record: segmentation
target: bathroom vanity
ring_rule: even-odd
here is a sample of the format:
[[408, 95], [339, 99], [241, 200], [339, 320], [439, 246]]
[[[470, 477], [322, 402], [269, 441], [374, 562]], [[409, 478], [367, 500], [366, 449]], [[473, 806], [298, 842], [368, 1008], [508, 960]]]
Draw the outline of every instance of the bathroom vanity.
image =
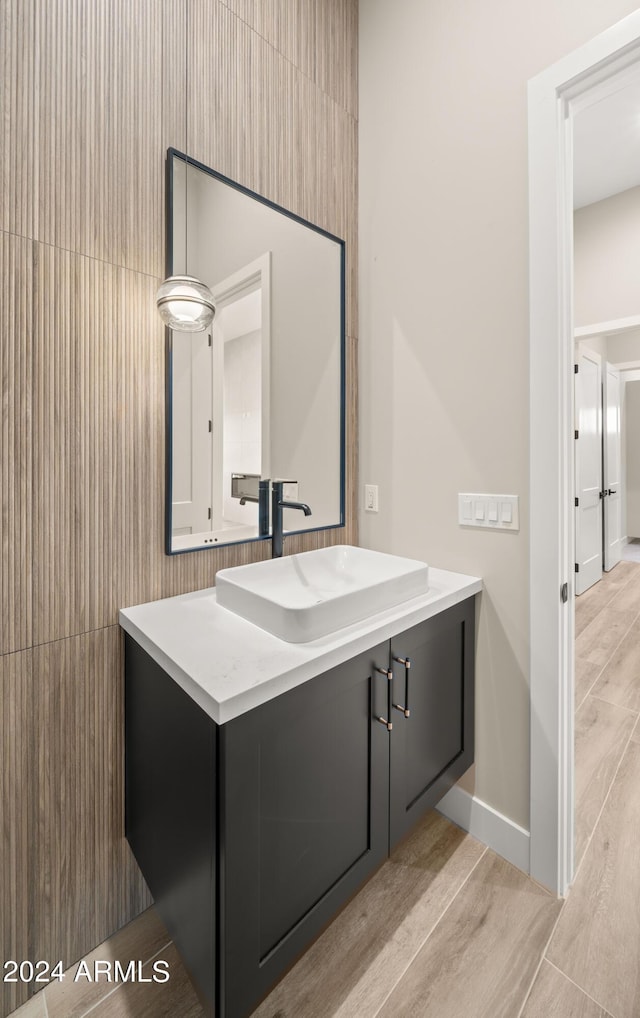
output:
[[438, 800], [473, 761], [474, 695], [474, 601], [482, 581], [432, 568], [427, 592], [312, 642], [288, 644], [217, 604], [215, 588], [123, 610], [119, 619], [126, 632], [126, 828], [129, 841], [162, 916], [208, 1013], [221, 1018], [246, 1017], [381, 863], [420, 816]]

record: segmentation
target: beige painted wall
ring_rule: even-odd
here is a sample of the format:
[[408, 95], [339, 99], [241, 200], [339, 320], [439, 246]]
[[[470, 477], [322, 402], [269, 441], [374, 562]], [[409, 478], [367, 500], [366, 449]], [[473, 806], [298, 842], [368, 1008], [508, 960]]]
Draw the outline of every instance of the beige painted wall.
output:
[[[474, 786], [476, 795], [526, 828], [529, 821], [528, 560], [528, 189], [527, 180], [527, 80], [637, 7], [635, 0], [538, 0], [469, 2], [465, 0], [365, 0], [360, 6], [360, 248], [361, 481], [380, 485], [380, 513], [360, 513], [361, 543], [370, 547], [422, 558], [434, 565], [483, 576], [485, 585], [479, 617], [477, 665], [477, 747]], [[461, 491], [518, 493], [522, 526], [518, 534], [465, 530], [457, 524], [457, 493]]]
[[[640, 363], [640, 327], [623, 334], [616, 335], [612, 335], [607, 338], [607, 352], [610, 363], [617, 364], [636, 362]], [[638, 288], [638, 303], [639, 309], [638, 314], [640, 314], [640, 284], [637, 284]]]
[[[348, 435], [347, 528], [287, 540], [288, 551], [357, 538], [354, 503], [356, 375], [357, 7], [355, 0], [305, 4], [236, 0], [46, 0], [0, 0], [0, 405], [0, 509], [2, 548], [0, 559], [0, 812], [0, 952], [1, 958], [62, 960], [64, 969], [136, 915], [151, 900], [123, 835], [123, 655], [117, 608], [212, 585], [217, 568], [269, 555], [268, 546], [255, 544], [168, 557], [164, 553], [164, 331], [155, 307], [155, 293], [164, 268], [164, 163], [167, 146], [175, 146], [347, 241]], [[23, 1002], [34, 985], [0, 983], [0, 1015]], [[185, 13], [189, 14], [188, 86], [185, 94]]]
[[605, 363], [608, 359], [608, 337], [604, 335], [593, 336], [577, 341], [575, 345], [575, 355], [577, 356], [580, 347], [588, 348], [599, 354]]
[[640, 328], [632, 329], [625, 333], [610, 335], [597, 335], [576, 341], [576, 349], [581, 344], [599, 353], [604, 360], [614, 365], [624, 364], [637, 361], [640, 366]]
[[640, 295], [638, 281], [640, 277], [640, 187], [636, 187], [577, 210], [574, 215], [574, 309], [576, 326], [583, 326], [633, 316], [640, 315]]

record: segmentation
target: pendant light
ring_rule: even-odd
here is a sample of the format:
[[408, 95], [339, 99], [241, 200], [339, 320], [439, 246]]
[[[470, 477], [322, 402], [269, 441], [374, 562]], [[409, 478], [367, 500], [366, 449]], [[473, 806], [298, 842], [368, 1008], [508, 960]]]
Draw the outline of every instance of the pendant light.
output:
[[[212, 293], [207, 285], [195, 277], [188, 274], [188, 181], [189, 159], [185, 155], [185, 194], [184, 207], [185, 229], [185, 275], [172, 275], [165, 279], [157, 291], [156, 302], [160, 316], [168, 327], [174, 330], [185, 332], [196, 332], [205, 331], [212, 323], [215, 313], [215, 305]], [[188, 89], [189, 43], [188, 6], [185, 2], [185, 146], [188, 146]]]
[[209, 288], [197, 278], [187, 275], [173, 275], [164, 280], [157, 292], [156, 301], [159, 313], [167, 326], [172, 329], [185, 332], [197, 332], [206, 330], [212, 322], [215, 312], [213, 297]]

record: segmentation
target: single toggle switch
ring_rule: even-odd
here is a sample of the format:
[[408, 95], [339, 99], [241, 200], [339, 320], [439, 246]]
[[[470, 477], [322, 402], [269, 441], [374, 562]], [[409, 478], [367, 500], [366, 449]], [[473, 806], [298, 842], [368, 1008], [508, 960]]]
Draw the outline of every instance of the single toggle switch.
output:
[[483, 502], [476, 501], [475, 510], [475, 520], [485, 520], [485, 507]]
[[501, 519], [503, 523], [512, 523], [512, 507], [511, 503], [507, 502], [501, 502]]
[[496, 502], [489, 502], [489, 506], [488, 517], [489, 521], [494, 522], [498, 522], [498, 507]]
[[472, 510], [473, 506], [472, 500], [466, 497], [463, 501], [463, 520], [472, 520], [473, 516]]

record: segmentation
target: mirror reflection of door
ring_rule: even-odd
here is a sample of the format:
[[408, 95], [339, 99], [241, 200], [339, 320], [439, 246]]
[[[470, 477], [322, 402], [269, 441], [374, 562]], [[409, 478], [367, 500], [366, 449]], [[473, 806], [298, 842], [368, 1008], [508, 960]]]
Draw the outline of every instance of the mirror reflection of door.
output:
[[269, 474], [269, 359], [270, 333], [269, 310], [270, 261], [268, 253], [213, 287], [217, 311], [211, 329], [205, 333], [188, 334], [174, 333], [172, 348], [172, 389], [173, 409], [172, 432], [172, 544], [177, 549], [192, 547], [196, 544], [238, 541], [258, 536], [258, 481]]
[[[224, 526], [245, 525], [256, 528], [257, 504], [253, 499], [257, 482], [252, 484], [251, 480], [262, 477], [262, 365], [261, 290], [256, 289], [231, 301], [223, 306], [214, 324], [214, 341], [221, 345], [223, 366], [223, 401], [221, 426], [223, 438], [222, 446], [223, 452], [220, 476], [222, 480], [218, 493]], [[247, 478], [247, 483], [231, 486], [234, 475], [238, 479]]]
[[210, 424], [213, 402], [213, 373], [211, 335], [207, 332], [195, 333], [174, 332], [172, 346], [172, 386], [175, 411], [172, 434], [172, 461], [173, 465], [172, 488], [172, 535], [177, 538], [210, 531], [212, 527], [212, 437]]

